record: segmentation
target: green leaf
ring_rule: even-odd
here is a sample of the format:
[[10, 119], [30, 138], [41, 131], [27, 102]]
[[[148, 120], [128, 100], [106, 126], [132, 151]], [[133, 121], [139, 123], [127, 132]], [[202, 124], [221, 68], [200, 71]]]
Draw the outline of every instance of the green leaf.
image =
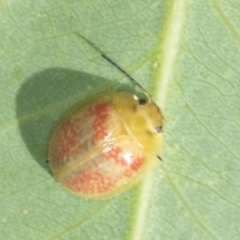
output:
[[[0, 54], [1, 64], [0, 79], [1, 83], [0, 106], [1, 113], [0, 120], [0, 172], [0, 239], [94, 239], [115, 240], [126, 239], [130, 240], [215, 239], [239, 239], [240, 209], [240, 179], [239, 175], [240, 137], [240, 86], [239, 73], [240, 41], [239, 16], [240, 6], [239, 1], [207, 0], [200, 1], [186, 0], [166, 1], [160, 0], [74, 1], [70, 0], [48, 1], [34, 1], [0, 0]], [[113, 198], [92, 200], [77, 197], [66, 190], [54, 180], [46, 163], [48, 135], [54, 123], [62, 113], [75, 103], [88, 96], [104, 90], [110, 87], [127, 84], [128, 80], [100, 56], [100, 52], [93, 48], [84, 38], [88, 39], [135, 78], [141, 85], [152, 93], [154, 99], [162, 108], [164, 115], [164, 149], [161, 157], [163, 161], [137, 186]]]

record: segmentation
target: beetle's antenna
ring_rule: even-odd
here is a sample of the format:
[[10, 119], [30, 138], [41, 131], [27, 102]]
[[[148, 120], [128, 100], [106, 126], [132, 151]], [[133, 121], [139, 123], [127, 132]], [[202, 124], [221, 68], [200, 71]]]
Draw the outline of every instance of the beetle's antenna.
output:
[[85, 41], [94, 49], [98, 52], [100, 52], [102, 57], [114, 66], [128, 78], [131, 82], [135, 84], [144, 92], [147, 97], [149, 101], [151, 101], [151, 97], [150, 96], [144, 88], [135, 80], [125, 71], [113, 61], [103, 53], [104, 52], [100, 50], [95, 44], [85, 37], [79, 33], [76, 33], [77, 35]]
[[114, 66], [121, 72], [131, 81], [135, 84], [141, 89], [142, 89], [145, 94], [148, 98], [150, 101], [151, 99], [151, 98], [144, 88], [134, 79], [124, 70], [118, 65], [108, 57], [104, 54], [102, 52], [101, 56], [110, 63]]

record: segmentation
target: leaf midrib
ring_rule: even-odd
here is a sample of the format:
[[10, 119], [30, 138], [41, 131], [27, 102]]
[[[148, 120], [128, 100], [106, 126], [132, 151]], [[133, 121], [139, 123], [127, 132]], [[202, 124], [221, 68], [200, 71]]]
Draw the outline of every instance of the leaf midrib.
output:
[[[164, 108], [167, 97], [168, 90], [172, 80], [174, 72], [175, 63], [177, 59], [178, 52], [180, 48], [182, 37], [182, 35], [187, 15], [186, 12], [190, 4], [188, 0], [180, 0], [176, 2], [173, 2], [167, 15], [165, 26], [165, 30], [163, 32], [163, 36], [159, 42], [158, 53], [157, 58], [158, 62], [162, 61], [156, 75], [155, 82], [160, 83], [156, 87], [155, 96], [156, 101], [163, 110]], [[147, 217], [147, 213], [153, 190], [154, 182], [155, 178], [153, 173], [150, 173], [142, 182], [139, 192], [134, 221], [132, 223], [132, 230], [129, 236], [129, 239], [134, 240], [139, 240], [144, 238], [144, 234]]]

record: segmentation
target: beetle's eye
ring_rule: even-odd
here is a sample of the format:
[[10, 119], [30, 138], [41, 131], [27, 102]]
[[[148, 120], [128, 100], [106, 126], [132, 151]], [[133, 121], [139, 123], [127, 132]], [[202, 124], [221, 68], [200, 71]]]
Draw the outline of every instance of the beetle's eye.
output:
[[139, 99], [139, 104], [141, 105], [145, 105], [147, 101], [144, 99]]
[[162, 126], [159, 126], [155, 127], [156, 132], [158, 133], [162, 132]]

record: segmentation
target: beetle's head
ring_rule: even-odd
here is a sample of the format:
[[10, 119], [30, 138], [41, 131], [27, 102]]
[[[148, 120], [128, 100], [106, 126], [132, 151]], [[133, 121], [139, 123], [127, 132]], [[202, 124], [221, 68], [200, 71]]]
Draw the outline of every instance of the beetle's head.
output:
[[134, 137], [143, 148], [148, 152], [156, 151], [156, 148], [161, 149], [162, 141], [162, 136], [163, 116], [159, 107], [154, 103], [151, 100], [139, 98], [138, 96], [133, 93], [125, 91], [122, 91], [115, 94], [113, 102], [115, 108], [119, 113], [123, 123], [125, 126], [127, 132]]

